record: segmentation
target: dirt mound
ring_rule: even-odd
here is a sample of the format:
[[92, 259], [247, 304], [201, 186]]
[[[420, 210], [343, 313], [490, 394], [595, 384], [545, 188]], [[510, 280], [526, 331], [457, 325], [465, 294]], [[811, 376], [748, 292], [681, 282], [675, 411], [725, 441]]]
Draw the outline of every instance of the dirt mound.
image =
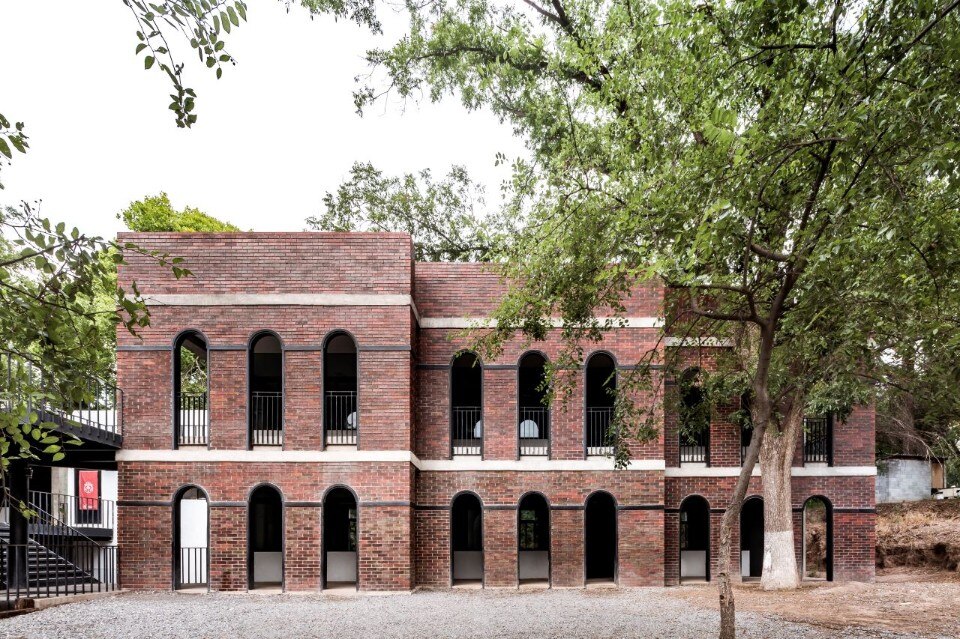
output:
[[898, 504], [882, 504], [877, 506], [877, 567], [884, 568], [903, 566], [920, 566], [960, 572], [960, 504], [960, 500], [926, 501]]

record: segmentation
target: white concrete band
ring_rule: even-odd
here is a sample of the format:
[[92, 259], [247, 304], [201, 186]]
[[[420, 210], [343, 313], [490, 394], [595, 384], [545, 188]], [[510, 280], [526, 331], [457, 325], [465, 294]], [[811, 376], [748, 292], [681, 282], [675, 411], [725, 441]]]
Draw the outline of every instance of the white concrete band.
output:
[[[422, 460], [419, 468], [424, 471], [516, 471], [520, 472], [533, 471], [594, 471], [615, 470], [613, 458], [597, 457], [581, 460], [552, 460], [541, 457], [516, 460], [484, 460], [474, 457], [460, 457], [448, 460]], [[632, 460], [626, 470], [639, 471], [663, 471], [665, 467], [665, 460]]]
[[[876, 476], [878, 469], [874, 466], [835, 466], [831, 467], [794, 467], [791, 471], [792, 477], [842, 477], [846, 476], [859, 477]], [[669, 478], [674, 477], [737, 477], [740, 473], [741, 467], [682, 467], [665, 468], [665, 476]], [[754, 467], [752, 476], [761, 478], [762, 474], [760, 467]]]
[[[491, 318], [483, 317], [423, 317], [420, 322], [421, 329], [466, 329], [475, 327], [482, 328], [489, 328], [495, 326], [495, 322]], [[660, 328], [663, 324], [663, 319], [656, 317], [628, 317], [624, 318], [608, 317], [601, 317], [596, 319], [602, 324], [610, 323], [611, 327], [617, 328], [621, 327], [630, 328]], [[552, 327], [561, 327], [565, 324], [561, 318], [550, 318], [549, 323]]]

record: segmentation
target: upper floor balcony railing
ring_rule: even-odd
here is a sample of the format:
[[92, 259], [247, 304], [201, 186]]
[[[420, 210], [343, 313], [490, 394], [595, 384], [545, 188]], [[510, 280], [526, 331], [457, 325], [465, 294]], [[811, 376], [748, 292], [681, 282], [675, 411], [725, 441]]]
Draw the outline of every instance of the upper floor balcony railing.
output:
[[806, 417], [804, 421], [803, 459], [804, 463], [819, 463], [832, 464], [831, 418], [827, 417]]
[[520, 407], [519, 412], [519, 455], [524, 456], [547, 456], [549, 452], [550, 420], [550, 411], [548, 407], [539, 406], [535, 407]]
[[698, 432], [680, 436], [679, 454], [679, 458], [680, 463], [708, 463], [709, 438], [707, 430]]
[[480, 407], [454, 406], [451, 412], [451, 427], [452, 455], [481, 455], [483, 427]]
[[177, 431], [178, 445], [206, 445], [208, 441], [209, 413], [206, 393], [197, 394], [181, 393], [179, 397], [179, 409], [177, 413]]
[[117, 513], [115, 501], [96, 497], [87, 497], [75, 495], [70, 495], [30, 490], [29, 495], [29, 504], [37, 508], [38, 512], [49, 513], [51, 517], [67, 526], [82, 530], [92, 535], [89, 529], [94, 529], [111, 531], [115, 530]]
[[613, 419], [613, 407], [587, 407], [586, 412], [586, 455], [608, 455], [612, 453], [613, 447], [610, 430]]
[[283, 445], [283, 393], [271, 391], [252, 391], [250, 413], [251, 439], [252, 445]]
[[324, 396], [324, 424], [325, 436], [324, 440], [326, 445], [357, 445], [357, 440], [359, 415], [357, 407], [357, 391], [325, 391]]

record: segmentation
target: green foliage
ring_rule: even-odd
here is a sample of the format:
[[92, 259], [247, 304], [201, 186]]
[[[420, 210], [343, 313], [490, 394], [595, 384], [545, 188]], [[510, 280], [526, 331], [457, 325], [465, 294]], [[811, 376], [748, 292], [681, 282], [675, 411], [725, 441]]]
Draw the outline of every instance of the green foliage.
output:
[[489, 260], [506, 246], [518, 229], [519, 217], [504, 213], [483, 214], [484, 193], [482, 188], [471, 180], [464, 168], [455, 166], [440, 181], [434, 180], [429, 170], [397, 177], [386, 176], [371, 164], [357, 163], [352, 167], [349, 178], [333, 193], [327, 193], [324, 198], [325, 211], [321, 216], [308, 218], [307, 223], [311, 229], [330, 231], [397, 231], [409, 233], [413, 237], [417, 259], [425, 261], [466, 261]]
[[126, 209], [117, 215], [118, 219], [122, 219], [130, 230], [140, 232], [234, 232], [242, 230], [232, 224], [221, 221], [195, 208], [189, 206], [180, 211], [174, 209], [166, 193], [162, 192], [158, 195], [145, 197], [141, 200], [132, 202]]
[[[0, 168], [10, 163], [14, 156], [14, 152], [25, 153], [29, 146], [27, 141], [28, 139], [24, 131], [24, 124], [21, 122], [17, 122], [12, 127], [9, 120], [0, 113]], [[4, 189], [2, 181], [0, 182], [0, 189]]]

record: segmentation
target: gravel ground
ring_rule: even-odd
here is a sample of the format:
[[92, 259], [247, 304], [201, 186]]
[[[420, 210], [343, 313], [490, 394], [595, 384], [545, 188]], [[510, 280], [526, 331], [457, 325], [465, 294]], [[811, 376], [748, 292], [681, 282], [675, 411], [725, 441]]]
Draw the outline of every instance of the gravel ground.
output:
[[[166, 637], [191, 639], [206, 638], [353, 637], [363, 639], [375, 637], [394, 638], [445, 637], [463, 639], [578, 637], [605, 638], [697, 638], [715, 636], [718, 620], [717, 612], [670, 595], [666, 589], [626, 589], [618, 590], [485, 591], [419, 592], [411, 595], [227, 594], [125, 593], [82, 603], [64, 605], [0, 621], [0, 637], [43, 639], [88, 637], [125, 638]], [[762, 639], [828, 638], [838, 636], [838, 629], [823, 630], [748, 611], [738, 615], [740, 637]], [[916, 636], [851, 628], [839, 632], [844, 637], [893, 639]]]

